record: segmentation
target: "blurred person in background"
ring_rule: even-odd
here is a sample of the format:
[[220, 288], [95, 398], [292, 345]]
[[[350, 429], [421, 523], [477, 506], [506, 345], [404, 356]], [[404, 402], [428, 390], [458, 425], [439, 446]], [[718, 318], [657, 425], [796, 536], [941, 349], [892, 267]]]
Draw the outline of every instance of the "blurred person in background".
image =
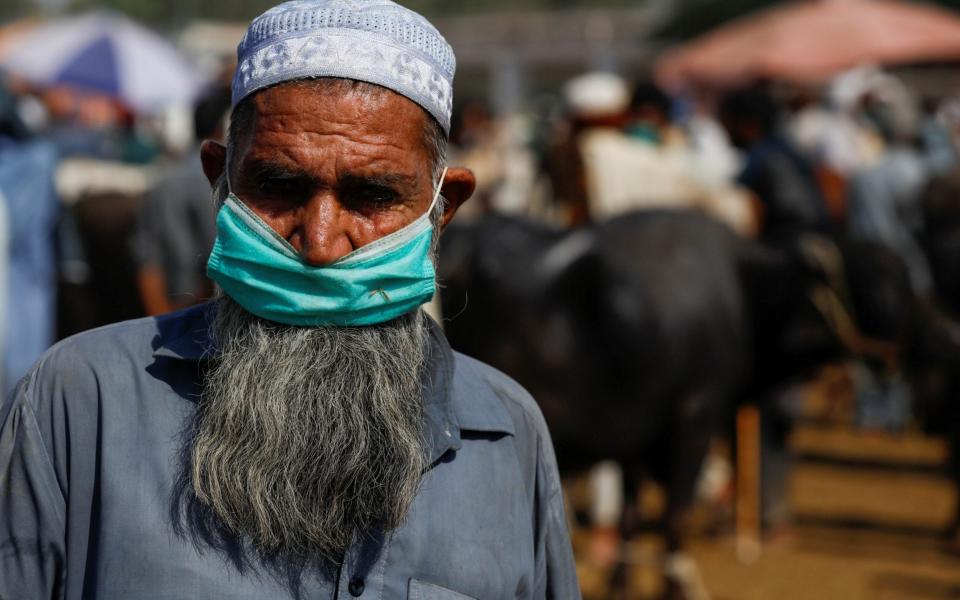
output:
[[882, 151], [877, 159], [852, 173], [849, 184], [849, 216], [848, 231], [853, 238], [877, 241], [895, 251], [906, 264], [915, 293], [928, 299], [933, 292], [933, 284], [929, 266], [916, 237], [921, 225], [920, 196], [931, 176], [934, 163], [944, 160], [937, 156], [927, 161], [927, 150], [921, 145], [919, 116], [909, 107], [888, 102], [876, 96], [869, 95], [864, 98], [864, 110], [883, 142]]
[[926, 162], [932, 178], [949, 172], [957, 165], [958, 159], [957, 149], [951, 137], [951, 133], [941, 109], [947, 102], [938, 98], [924, 97], [921, 101], [922, 114], [919, 129], [919, 140], [924, 152]]
[[719, 102], [718, 115], [733, 144], [745, 153], [745, 163], [737, 181], [755, 195], [762, 210], [760, 230], [760, 238], [769, 242], [788, 245], [807, 232], [830, 234], [833, 229], [828, 217], [827, 208], [811, 163], [792, 145], [782, 128], [779, 106], [769, 93], [758, 87], [730, 92]]
[[[945, 143], [949, 138], [945, 132], [938, 132], [936, 123], [920, 112], [920, 103], [897, 81], [900, 94], [867, 93], [863, 99], [863, 111], [885, 144], [877, 160], [854, 173], [849, 184], [849, 233], [852, 238], [877, 242], [892, 250], [903, 262], [913, 292], [925, 307], [931, 307], [935, 296], [934, 279], [929, 260], [920, 243], [923, 225], [922, 197], [932, 178], [948, 170], [953, 163], [953, 150]], [[906, 429], [911, 414], [912, 394], [901, 370], [870, 362], [860, 362], [856, 369], [858, 424], [865, 428], [898, 432]]]
[[[679, 131], [672, 127], [669, 119], [670, 99], [652, 84], [641, 82], [619, 109], [620, 114], [606, 127], [595, 127], [580, 134], [578, 144], [584, 163], [590, 215], [594, 221], [601, 221], [637, 209], [646, 209], [688, 201], [697, 191], [692, 180], [684, 170], [686, 166], [673, 150], [683, 144]], [[568, 83], [568, 95], [588, 98], [592, 91], [583, 85], [582, 79]]]
[[[780, 105], [765, 89], [754, 87], [730, 92], [719, 101], [718, 116], [733, 144], [744, 152], [744, 167], [736, 180], [754, 194], [760, 207], [759, 239], [764, 243], [791, 251], [809, 243], [808, 238], [833, 235], [825, 201], [811, 162], [790, 142], [781, 119]], [[792, 458], [786, 442], [803, 400], [803, 383], [788, 380], [759, 400], [761, 413], [761, 483], [761, 524], [770, 536], [785, 532], [790, 518], [787, 487]]]
[[477, 188], [470, 203], [464, 207], [464, 211], [458, 211], [458, 221], [477, 215], [494, 210], [494, 195], [503, 175], [502, 154], [497, 134], [495, 120], [486, 103], [478, 100], [466, 102], [460, 111], [455, 112], [451, 126], [450, 155], [458, 163], [470, 168], [477, 178]]
[[40, 132], [55, 144], [62, 158], [80, 157], [137, 164], [146, 164], [157, 158], [160, 150], [158, 143], [139, 129], [137, 115], [117, 99], [103, 94], [65, 85], [56, 85], [33, 91], [40, 101], [43, 112], [39, 119], [43, 126]]
[[16, 89], [16, 84], [12, 77], [0, 70], [0, 135], [9, 140], [21, 140], [31, 136], [31, 128], [25, 121], [23, 113], [23, 99]]
[[[9, 293], [9, 260], [11, 231], [7, 212], [8, 208], [8, 202], [0, 191], [0, 366], [5, 367], [0, 370], [0, 394], [7, 394], [12, 386], [6, 383], [7, 374], [5, 366], [5, 350], [8, 341], [6, 337], [7, 305]], [[0, 71], [0, 140], [15, 140], [25, 138], [28, 134], [27, 127], [20, 118], [16, 100], [13, 94], [9, 93], [4, 84], [2, 71]]]
[[[671, 120], [671, 99], [653, 83], [641, 81], [636, 86], [627, 104], [622, 107], [620, 116], [611, 116], [608, 121], [582, 130], [577, 137], [579, 155], [582, 161], [590, 219], [599, 222], [636, 210], [663, 209], [690, 209], [701, 210], [726, 224], [739, 233], [749, 235], [753, 228], [753, 216], [748, 194], [733, 188], [729, 182], [699, 176], [698, 157], [687, 141], [683, 133]], [[585, 103], [594, 92], [582, 80], [570, 82], [569, 89], [573, 99]]]
[[207, 270], [225, 293], [215, 301], [166, 316], [129, 321], [75, 336], [54, 347], [21, 382], [0, 413], [0, 546], [27, 550], [0, 554], [0, 597], [21, 598], [254, 598], [351, 597], [580, 598], [554, 451], [542, 414], [530, 395], [502, 373], [451, 350], [441, 329], [418, 308], [436, 292], [433, 254], [440, 234], [476, 185], [470, 170], [446, 166], [455, 61], [452, 49], [427, 19], [388, 0], [297, 0], [276, 6], [253, 21], [238, 48], [228, 146], [208, 140], [200, 153], [217, 207], [217, 237]]
[[713, 98], [679, 97], [675, 102], [675, 119], [682, 130], [690, 151], [693, 156], [695, 174], [707, 187], [728, 186], [734, 182], [740, 171], [740, 155], [731, 143], [727, 133], [714, 115]]
[[[756, 216], [749, 192], [734, 184], [737, 162], [736, 154], [721, 126], [700, 107], [694, 107], [689, 115], [674, 116], [685, 103], [681, 101], [677, 102], [651, 81], [641, 80], [635, 86], [631, 100], [626, 128], [627, 134], [646, 143], [657, 159], [644, 174], [643, 180], [660, 177], [678, 180], [677, 187], [688, 188], [689, 194], [661, 194], [659, 201], [668, 206], [696, 208], [722, 222], [741, 235], [752, 236], [756, 234]], [[656, 204], [657, 198], [638, 181], [638, 196]]]
[[867, 159], [859, 154], [858, 136], [866, 131], [849, 115], [830, 106], [813, 91], [805, 88], [790, 90], [785, 104], [786, 112], [785, 127], [786, 133], [792, 144], [811, 162], [816, 178], [824, 197], [831, 220], [839, 225], [845, 223], [847, 218], [846, 191], [847, 177]]
[[[881, 150], [882, 142], [871, 127], [865, 122], [858, 108], [862, 83], [855, 89], [850, 89], [849, 77], [842, 76], [821, 93], [803, 88], [793, 90], [787, 104], [786, 132], [792, 143], [813, 163], [821, 182], [821, 187], [837, 186], [825, 191], [840, 195], [839, 201], [844, 199], [846, 181], [853, 173], [876, 160]], [[845, 218], [841, 205], [837, 210]]]
[[194, 127], [197, 146], [185, 154], [176, 165], [160, 177], [158, 183], [146, 194], [140, 207], [133, 243], [133, 253], [138, 266], [138, 285], [144, 308], [148, 315], [158, 315], [207, 300], [213, 295], [213, 283], [206, 277], [205, 266], [216, 234], [214, 205], [210, 197], [210, 187], [200, 167], [200, 142], [207, 139], [222, 140], [226, 114], [230, 107], [230, 89], [215, 89], [197, 103], [194, 113]]
[[540, 221], [551, 221], [553, 204], [537, 187], [537, 163], [530, 145], [531, 121], [527, 115], [520, 113], [493, 115], [485, 102], [473, 100], [467, 102], [461, 110], [455, 110], [451, 130], [451, 158], [475, 172], [477, 179], [477, 189], [473, 198], [457, 215], [458, 223], [473, 220], [490, 211], [521, 215]]
[[[6, 226], [0, 237], [8, 263], [7, 275], [0, 285], [0, 294], [4, 294], [3, 309], [3, 337], [0, 341], [0, 379], [3, 387], [1, 391], [6, 395], [37, 359], [55, 341], [56, 288], [57, 266], [55, 247], [55, 233], [60, 213], [60, 203], [54, 185], [54, 173], [58, 157], [55, 147], [47, 141], [34, 137], [19, 116], [16, 99], [6, 95], [6, 100], [0, 102], [0, 196], [4, 203]], [[4, 82], [0, 78], [0, 90]]]
[[561, 120], [552, 133], [544, 160], [544, 172], [549, 180], [554, 202], [557, 206], [564, 226], [576, 226], [587, 223], [592, 219], [589, 183], [582, 144], [584, 137], [599, 131], [604, 138], [608, 135], [618, 136], [624, 124], [626, 106], [629, 102], [629, 92], [626, 81], [614, 73], [594, 72], [576, 77], [565, 84], [563, 92], [567, 118]]

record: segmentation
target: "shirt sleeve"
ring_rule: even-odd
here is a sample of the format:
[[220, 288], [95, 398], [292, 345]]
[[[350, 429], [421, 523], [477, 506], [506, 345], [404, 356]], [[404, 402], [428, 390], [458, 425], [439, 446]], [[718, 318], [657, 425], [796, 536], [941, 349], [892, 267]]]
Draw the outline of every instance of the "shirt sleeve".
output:
[[65, 569], [65, 500], [57, 479], [47, 448], [43, 442], [35, 413], [29, 400], [29, 380], [25, 378], [0, 410], [0, 600], [62, 598]]
[[537, 472], [538, 506], [538, 534], [536, 556], [538, 579], [536, 592], [533, 597], [561, 600], [579, 599], [581, 598], [563, 501], [563, 497], [557, 465], [551, 440], [544, 426], [539, 439]]

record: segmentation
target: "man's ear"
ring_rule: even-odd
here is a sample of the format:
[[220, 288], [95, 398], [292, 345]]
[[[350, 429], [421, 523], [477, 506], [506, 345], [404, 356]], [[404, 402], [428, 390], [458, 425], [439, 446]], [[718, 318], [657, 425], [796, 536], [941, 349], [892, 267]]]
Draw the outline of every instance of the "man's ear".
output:
[[206, 140], [201, 147], [201, 160], [204, 173], [210, 183], [211, 187], [215, 187], [218, 180], [224, 172], [226, 163], [227, 152], [225, 146], [217, 142], [210, 140]]
[[455, 167], [448, 169], [441, 187], [441, 193], [447, 202], [442, 220], [440, 224], [441, 229], [445, 228], [453, 218], [458, 208], [473, 195], [476, 185], [476, 179], [471, 170], [465, 168]]

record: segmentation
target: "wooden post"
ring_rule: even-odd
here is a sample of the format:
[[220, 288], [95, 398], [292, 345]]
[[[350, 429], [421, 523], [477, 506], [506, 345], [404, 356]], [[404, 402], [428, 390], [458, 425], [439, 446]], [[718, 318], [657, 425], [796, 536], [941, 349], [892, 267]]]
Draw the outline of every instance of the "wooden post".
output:
[[736, 458], [737, 465], [736, 506], [736, 551], [738, 559], [745, 563], [755, 562], [759, 557], [761, 549], [760, 540], [761, 487], [760, 460], [760, 410], [754, 405], [745, 405], [738, 409], [736, 420], [737, 439]]

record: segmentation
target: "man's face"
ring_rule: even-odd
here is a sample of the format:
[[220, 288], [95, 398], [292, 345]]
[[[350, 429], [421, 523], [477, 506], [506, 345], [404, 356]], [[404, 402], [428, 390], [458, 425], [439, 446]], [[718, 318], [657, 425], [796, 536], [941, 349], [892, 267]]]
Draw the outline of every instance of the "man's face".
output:
[[309, 264], [323, 266], [412, 222], [428, 209], [433, 190], [429, 157], [423, 140], [427, 116], [417, 105], [402, 96], [386, 91], [371, 94], [345, 93], [310, 86], [286, 85], [268, 89], [254, 97], [255, 113], [252, 129], [244, 140], [239, 140], [231, 174], [232, 190], [271, 227], [292, 244]]
[[[306, 263], [321, 267], [379, 238], [401, 229], [427, 211], [433, 196], [432, 166], [425, 135], [430, 117], [418, 105], [398, 93], [374, 86], [361, 87], [313, 85], [309, 82], [294, 82], [265, 89], [251, 98], [254, 113], [249, 128], [236, 139], [230, 174], [233, 192], [298, 251]], [[458, 208], [472, 193], [476, 182], [470, 170], [450, 168], [445, 179], [442, 194], [449, 201], [439, 227], [445, 226]], [[212, 184], [223, 173], [226, 153], [221, 145], [207, 141], [202, 152], [204, 170]]]

